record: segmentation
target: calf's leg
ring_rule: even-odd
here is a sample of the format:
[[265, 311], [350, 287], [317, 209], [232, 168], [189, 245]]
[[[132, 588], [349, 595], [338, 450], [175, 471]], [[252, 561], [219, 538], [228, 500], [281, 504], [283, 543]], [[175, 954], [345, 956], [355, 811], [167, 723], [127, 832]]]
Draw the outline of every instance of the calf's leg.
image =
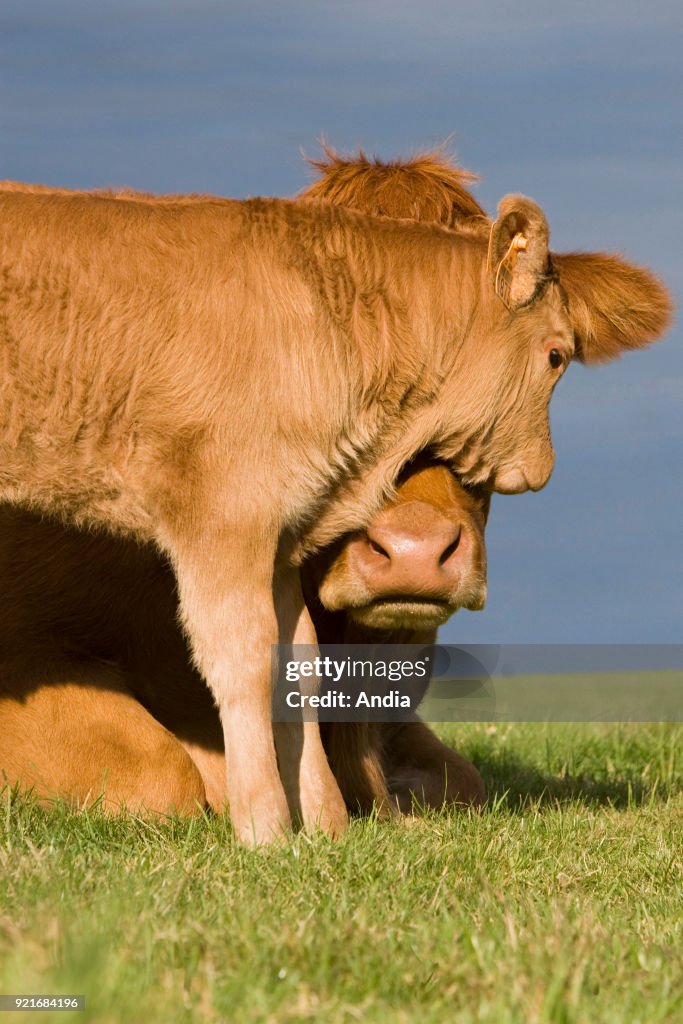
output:
[[[187, 517], [182, 532], [175, 536], [167, 534], [164, 545], [173, 562], [177, 578], [181, 613], [195, 662], [212, 693], [220, 715], [226, 750], [227, 794], [232, 822], [239, 839], [250, 847], [279, 840], [291, 823], [290, 809], [279, 774], [272, 721], [272, 645], [278, 642], [315, 642], [315, 635], [303, 602], [298, 572], [290, 568], [276, 572], [276, 532], [254, 531], [249, 522], [216, 531], [195, 529], [188, 536]], [[278, 730], [281, 767], [289, 797], [307, 827], [320, 827], [334, 834], [344, 830], [346, 817], [343, 801], [322, 753], [317, 723], [307, 723], [298, 730]]]
[[[305, 720], [285, 723], [275, 723], [274, 728], [280, 773], [292, 815], [300, 818], [307, 829], [319, 828], [333, 835], [338, 835], [346, 829], [348, 821], [345, 803], [323, 747], [317, 717], [309, 708]], [[281, 593], [290, 597], [277, 603], [280, 643], [305, 644], [313, 647], [313, 658], [318, 649], [315, 630], [303, 596], [299, 570], [287, 567], [279, 575]]]

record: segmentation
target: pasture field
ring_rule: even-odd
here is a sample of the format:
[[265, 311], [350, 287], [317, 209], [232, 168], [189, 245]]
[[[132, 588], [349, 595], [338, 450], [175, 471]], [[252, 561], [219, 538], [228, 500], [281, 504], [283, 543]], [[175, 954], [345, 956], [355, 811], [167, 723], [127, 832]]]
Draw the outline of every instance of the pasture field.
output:
[[5, 792], [0, 805], [0, 993], [56, 992], [86, 994], [85, 1013], [1, 1013], [0, 1022], [165, 1022], [339, 1021], [501, 1023], [683, 1022], [683, 725], [478, 724], [440, 727], [441, 733], [478, 764], [489, 787], [490, 805], [482, 814], [432, 814], [410, 824], [356, 821], [342, 842], [299, 836], [280, 850], [249, 852], [234, 845], [226, 820], [217, 818], [151, 823], [133, 817], [112, 821], [94, 811], [76, 816], [63, 807], [46, 812]]

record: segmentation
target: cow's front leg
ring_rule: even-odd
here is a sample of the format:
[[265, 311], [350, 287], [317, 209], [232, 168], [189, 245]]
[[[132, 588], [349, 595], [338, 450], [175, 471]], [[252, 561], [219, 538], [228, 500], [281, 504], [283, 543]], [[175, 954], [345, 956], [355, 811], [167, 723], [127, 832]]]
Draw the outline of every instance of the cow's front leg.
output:
[[271, 648], [278, 639], [278, 627], [273, 600], [275, 541], [263, 535], [251, 538], [244, 528], [226, 533], [197, 532], [193, 537], [172, 538], [167, 544], [176, 571], [181, 614], [197, 667], [202, 672], [216, 702], [225, 738], [228, 806], [237, 837], [250, 847], [279, 840], [292, 822], [277, 766], [272, 727]]
[[[334, 836], [341, 834], [349, 824], [345, 803], [326, 756], [316, 715], [314, 720], [282, 723], [275, 723], [274, 730], [281, 776], [292, 815], [300, 818], [307, 829], [320, 829]], [[305, 644], [317, 651], [317, 637], [304, 600], [298, 568], [285, 567], [276, 577], [276, 606], [279, 624], [280, 642], [284, 644]], [[313, 719], [314, 713], [309, 709], [306, 716]]]

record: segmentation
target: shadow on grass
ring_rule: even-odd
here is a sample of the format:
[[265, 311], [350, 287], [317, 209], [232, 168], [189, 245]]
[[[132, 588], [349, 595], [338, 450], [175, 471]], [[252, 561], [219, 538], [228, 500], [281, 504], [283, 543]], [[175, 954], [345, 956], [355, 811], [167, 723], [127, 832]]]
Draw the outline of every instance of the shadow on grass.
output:
[[501, 806], [511, 810], [524, 810], [530, 802], [541, 806], [550, 804], [582, 802], [589, 806], [608, 806], [624, 808], [666, 799], [670, 793], [670, 787], [636, 776], [623, 775], [613, 779], [597, 776], [590, 773], [553, 775], [544, 773], [534, 766], [506, 752], [504, 756], [479, 750], [473, 759], [485, 782], [489, 806]]

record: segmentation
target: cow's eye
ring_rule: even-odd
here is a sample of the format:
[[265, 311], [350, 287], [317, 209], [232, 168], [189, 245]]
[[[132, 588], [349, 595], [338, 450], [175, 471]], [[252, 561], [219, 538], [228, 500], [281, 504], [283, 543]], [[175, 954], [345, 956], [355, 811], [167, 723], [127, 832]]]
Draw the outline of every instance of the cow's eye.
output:
[[549, 351], [549, 357], [548, 355], [550, 366], [554, 369], [556, 369], [563, 365], [564, 360], [561, 352], [558, 349], [554, 348]]

